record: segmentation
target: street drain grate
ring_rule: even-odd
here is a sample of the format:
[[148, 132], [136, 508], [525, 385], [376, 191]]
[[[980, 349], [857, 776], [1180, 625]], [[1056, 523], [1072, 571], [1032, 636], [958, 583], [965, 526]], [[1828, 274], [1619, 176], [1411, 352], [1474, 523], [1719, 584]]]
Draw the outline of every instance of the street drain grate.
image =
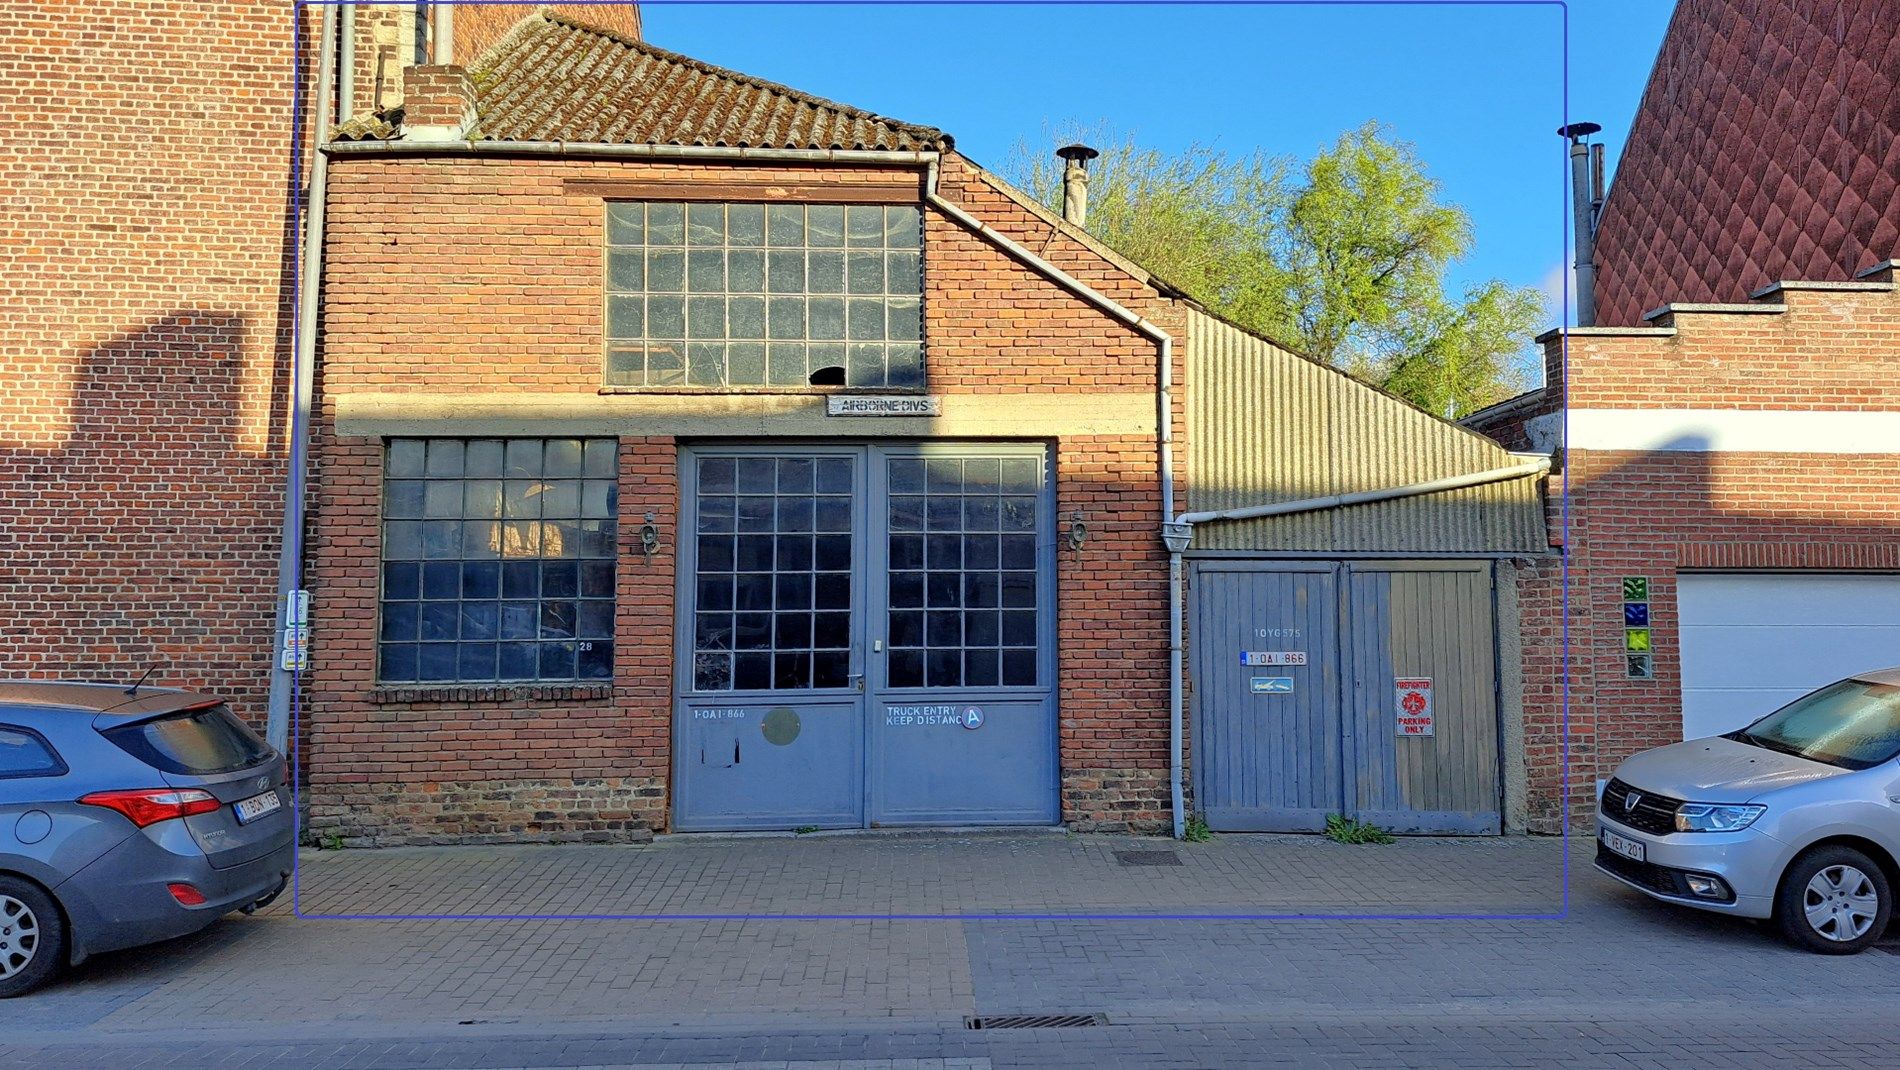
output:
[[966, 1028], [976, 1030], [1048, 1028], [1072, 1028], [1107, 1025], [1106, 1016], [1099, 1014], [1083, 1014], [1079, 1015], [1006, 1015], [965, 1017]]
[[1131, 850], [1113, 852], [1119, 864], [1126, 866], [1181, 866], [1182, 862], [1174, 851], [1163, 850]]

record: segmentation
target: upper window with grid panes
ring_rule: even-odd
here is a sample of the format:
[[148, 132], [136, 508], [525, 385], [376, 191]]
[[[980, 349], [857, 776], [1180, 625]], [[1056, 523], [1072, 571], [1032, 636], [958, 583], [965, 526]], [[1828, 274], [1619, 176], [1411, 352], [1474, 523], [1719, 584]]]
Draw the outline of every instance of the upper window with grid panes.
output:
[[921, 213], [916, 206], [626, 202], [607, 205], [606, 384], [611, 387], [768, 388], [842, 387], [920, 389], [924, 386], [922, 342]]

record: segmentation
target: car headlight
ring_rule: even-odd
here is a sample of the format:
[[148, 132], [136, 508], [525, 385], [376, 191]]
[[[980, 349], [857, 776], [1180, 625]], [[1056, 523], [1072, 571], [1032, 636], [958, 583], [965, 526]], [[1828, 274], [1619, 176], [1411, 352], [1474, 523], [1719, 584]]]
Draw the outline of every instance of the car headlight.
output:
[[1720, 832], [1737, 831], [1747, 828], [1765, 812], [1766, 807], [1758, 804], [1718, 804], [1684, 803], [1676, 812], [1675, 829], [1682, 832]]

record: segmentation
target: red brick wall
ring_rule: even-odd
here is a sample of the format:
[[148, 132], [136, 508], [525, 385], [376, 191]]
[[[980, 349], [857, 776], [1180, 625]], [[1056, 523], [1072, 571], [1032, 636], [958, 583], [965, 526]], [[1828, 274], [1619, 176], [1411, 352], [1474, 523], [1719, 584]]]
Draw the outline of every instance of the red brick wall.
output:
[[[652, 509], [663, 533], [678, 530], [672, 441], [622, 440], [620, 614], [612, 693], [491, 699], [376, 693], [373, 671], [379, 443], [325, 436], [315, 543], [316, 649], [309, 725], [313, 829], [368, 842], [466, 838], [567, 838], [622, 835], [666, 822], [673, 565], [670, 546], [649, 561], [632, 549], [639, 516]], [[324, 347], [327, 428], [338, 398], [357, 392], [553, 392], [595, 396], [602, 378], [602, 204], [598, 195], [563, 193], [565, 179], [618, 177], [716, 182], [732, 178], [732, 168], [649, 161], [344, 159], [332, 171]], [[1082, 511], [1091, 535], [1084, 551], [1060, 553], [1058, 613], [1065, 819], [1081, 827], [1154, 827], [1167, 818], [1166, 560], [1157, 536], [1160, 511], [1154, 438], [1141, 435], [1070, 437], [1055, 443], [1059, 518]], [[1155, 346], [933, 210], [925, 221], [926, 331], [930, 390], [941, 395], [1059, 391], [1086, 400], [1105, 391], [1152, 394]], [[1084, 281], [1178, 332], [1182, 315], [1140, 284], [987, 185], [978, 173], [952, 156], [942, 165], [942, 194]], [[845, 168], [744, 167], [745, 178], [845, 183], [890, 180], [891, 171]], [[575, 725], [589, 742], [576, 750]]]
[[1784, 279], [1844, 280], [1860, 269], [1900, 254], [1900, 25], [1890, 0], [1681, 0], [1622, 154], [1600, 223], [1597, 251], [1598, 323], [1634, 326], [1645, 312], [1671, 301], [1738, 301], [1765, 284]]
[[230, 697], [244, 714], [262, 720], [267, 687], [284, 464], [282, 423], [294, 270], [289, 250], [293, 8], [289, 2], [124, 2], [109, 8], [12, 6], [0, 24], [0, 248], [7, 250], [0, 278], [0, 674], [128, 679], [157, 662], [156, 682], [205, 688]]
[[[1678, 568], [1900, 570], [1900, 469], [1890, 457], [1786, 452], [1682, 452], [1573, 449], [1567, 452], [1572, 620], [1570, 694], [1573, 814], [1586, 820], [1596, 780], [1633, 752], [1681, 739], [1680, 682], [1676, 577]], [[1900, 394], [1886, 387], [1900, 343], [1900, 293], [1792, 291], [1784, 295], [1788, 311], [1780, 314], [1685, 314], [1675, 318], [1675, 337], [1574, 337], [1570, 339], [1569, 385], [1571, 409], [1900, 410]], [[1560, 715], [1559, 652], [1547, 643], [1561, 592], [1553, 573], [1526, 595], [1525, 620], [1539, 630], [1526, 651], [1527, 715], [1531, 722], [1532, 814], [1543, 820], [1555, 817], [1558, 767], [1550, 763], [1551, 727]], [[1621, 581], [1624, 576], [1649, 577], [1656, 676], [1651, 680], [1629, 680], [1624, 667]]]
[[353, 844], [629, 839], [663, 824], [668, 761], [674, 544], [667, 539], [650, 558], [639, 550], [639, 519], [651, 511], [661, 531], [678, 532], [675, 446], [670, 438], [627, 438], [620, 443], [615, 683], [491, 690], [427, 684], [378, 689], [375, 680], [382, 444], [359, 439], [340, 440], [325, 432], [319, 472], [321, 512], [312, 540], [313, 634], [320, 638], [306, 693], [311, 713], [303, 730], [310, 782], [309, 834], [319, 840], [338, 835]]
[[[535, 13], [543, 4], [462, 4], [457, 6], [454, 17], [453, 45], [456, 63], [471, 65], [488, 49], [524, 18]], [[546, 4], [554, 13], [582, 23], [635, 39], [641, 38], [641, 15], [637, 2], [612, 3]]]

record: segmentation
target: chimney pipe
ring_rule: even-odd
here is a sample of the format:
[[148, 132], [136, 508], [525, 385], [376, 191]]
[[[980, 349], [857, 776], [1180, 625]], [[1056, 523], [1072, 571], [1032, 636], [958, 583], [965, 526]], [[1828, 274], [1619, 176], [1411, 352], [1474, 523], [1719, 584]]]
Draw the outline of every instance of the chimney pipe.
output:
[[453, 4], [442, 0], [438, 0], [433, 5], [433, 21], [431, 29], [432, 64], [440, 66], [445, 66], [453, 64]]
[[1079, 227], [1085, 225], [1086, 220], [1089, 177], [1087, 167], [1087, 162], [1099, 156], [1098, 151], [1081, 144], [1071, 144], [1058, 149], [1057, 154], [1064, 162], [1062, 181], [1062, 215], [1066, 221]]
[[1597, 210], [1600, 205], [1602, 153], [1594, 151], [1587, 138], [1601, 130], [1600, 124], [1581, 122], [1559, 128], [1558, 133], [1570, 141], [1571, 191], [1573, 201], [1576, 298], [1576, 326], [1595, 326], [1594, 282], [1595, 278], [1594, 249]]

